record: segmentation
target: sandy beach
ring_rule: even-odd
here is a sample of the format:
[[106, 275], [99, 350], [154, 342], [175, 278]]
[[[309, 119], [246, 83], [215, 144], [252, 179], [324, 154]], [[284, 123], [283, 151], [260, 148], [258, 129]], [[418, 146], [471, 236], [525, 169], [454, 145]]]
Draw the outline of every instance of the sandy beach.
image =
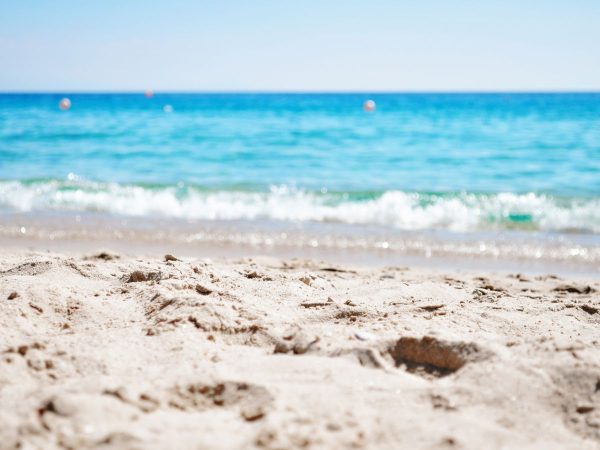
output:
[[213, 259], [172, 255], [140, 258], [110, 251], [57, 253], [4, 250], [0, 257], [0, 449], [173, 448], [184, 449], [391, 448], [460, 449], [543, 448], [593, 449], [600, 447], [600, 352], [598, 328], [600, 321], [600, 283], [597, 279], [449, 270], [438, 271], [401, 267], [364, 267], [333, 264], [312, 260], [267, 258]]
[[0, 217], [0, 450], [600, 450], [600, 57], [600, 1], [564, 2], [352, 2], [337, 0], [318, 2], [70, 2], [0, 2]]

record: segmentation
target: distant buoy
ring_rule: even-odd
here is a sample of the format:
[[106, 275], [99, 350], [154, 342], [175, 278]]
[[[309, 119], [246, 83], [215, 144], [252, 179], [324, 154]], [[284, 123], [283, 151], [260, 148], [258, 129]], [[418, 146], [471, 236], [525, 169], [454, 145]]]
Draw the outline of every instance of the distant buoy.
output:
[[145, 97], [149, 99], [153, 97], [154, 95], [154, 94], [153, 90], [149, 89], [147, 91], [146, 89], [144, 96], [145, 94]]
[[363, 107], [364, 111], [368, 112], [372, 112], [375, 111], [376, 107], [376, 103], [372, 100], [368, 99], [370, 100], [365, 101], [363, 105]]
[[60, 100], [59, 104], [59, 108], [64, 111], [66, 111], [70, 109], [71, 105], [71, 101], [67, 98], [64, 98]]
[[172, 113], [173, 111], [173, 107], [171, 105], [167, 104], [163, 106], [163, 111], [166, 113]]

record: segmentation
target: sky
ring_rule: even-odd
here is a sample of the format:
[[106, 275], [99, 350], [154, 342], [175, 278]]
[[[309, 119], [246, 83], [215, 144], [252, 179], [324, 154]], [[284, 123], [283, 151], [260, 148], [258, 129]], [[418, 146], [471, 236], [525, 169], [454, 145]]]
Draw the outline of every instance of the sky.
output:
[[414, 1], [392, 0], [166, 0], [89, 0], [0, 0], [0, 91], [140, 91], [148, 89], [159, 91], [594, 91], [600, 90], [600, 0], [430, 0]]

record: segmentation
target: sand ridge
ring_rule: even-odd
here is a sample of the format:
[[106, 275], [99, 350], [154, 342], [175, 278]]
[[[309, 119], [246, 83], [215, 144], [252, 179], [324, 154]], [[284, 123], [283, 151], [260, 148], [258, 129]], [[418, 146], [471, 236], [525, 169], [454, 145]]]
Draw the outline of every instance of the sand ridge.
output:
[[515, 274], [445, 273], [399, 267], [374, 268], [335, 266], [319, 261], [264, 258], [219, 260], [196, 258], [138, 258], [106, 252], [79, 256], [21, 251], [1, 254], [0, 271], [0, 448], [60, 449], [103, 448], [151, 449], [288, 448], [569, 448], [600, 448], [600, 283], [589, 280]]

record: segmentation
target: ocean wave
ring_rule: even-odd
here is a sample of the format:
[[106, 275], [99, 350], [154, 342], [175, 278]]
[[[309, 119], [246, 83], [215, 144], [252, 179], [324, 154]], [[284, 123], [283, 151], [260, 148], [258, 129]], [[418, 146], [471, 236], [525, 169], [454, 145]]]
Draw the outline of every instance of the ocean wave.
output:
[[0, 209], [23, 212], [38, 211], [95, 211], [130, 216], [159, 216], [173, 218], [211, 220], [269, 220], [303, 222], [333, 222], [351, 224], [386, 226], [404, 230], [442, 229], [460, 232], [511, 229], [553, 231], [571, 231], [600, 233], [600, 198], [566, 198], [536, 193], [499, 193], [491, 194], [459, 193], [427, 193], [396, 191], [373, 193], [316, 192], [276, 185], [267, 191], [229, 190], [208, 190], [188, 185], [150, 186], [92, 182], [72, 177], [68, 180], [0, 181]]

